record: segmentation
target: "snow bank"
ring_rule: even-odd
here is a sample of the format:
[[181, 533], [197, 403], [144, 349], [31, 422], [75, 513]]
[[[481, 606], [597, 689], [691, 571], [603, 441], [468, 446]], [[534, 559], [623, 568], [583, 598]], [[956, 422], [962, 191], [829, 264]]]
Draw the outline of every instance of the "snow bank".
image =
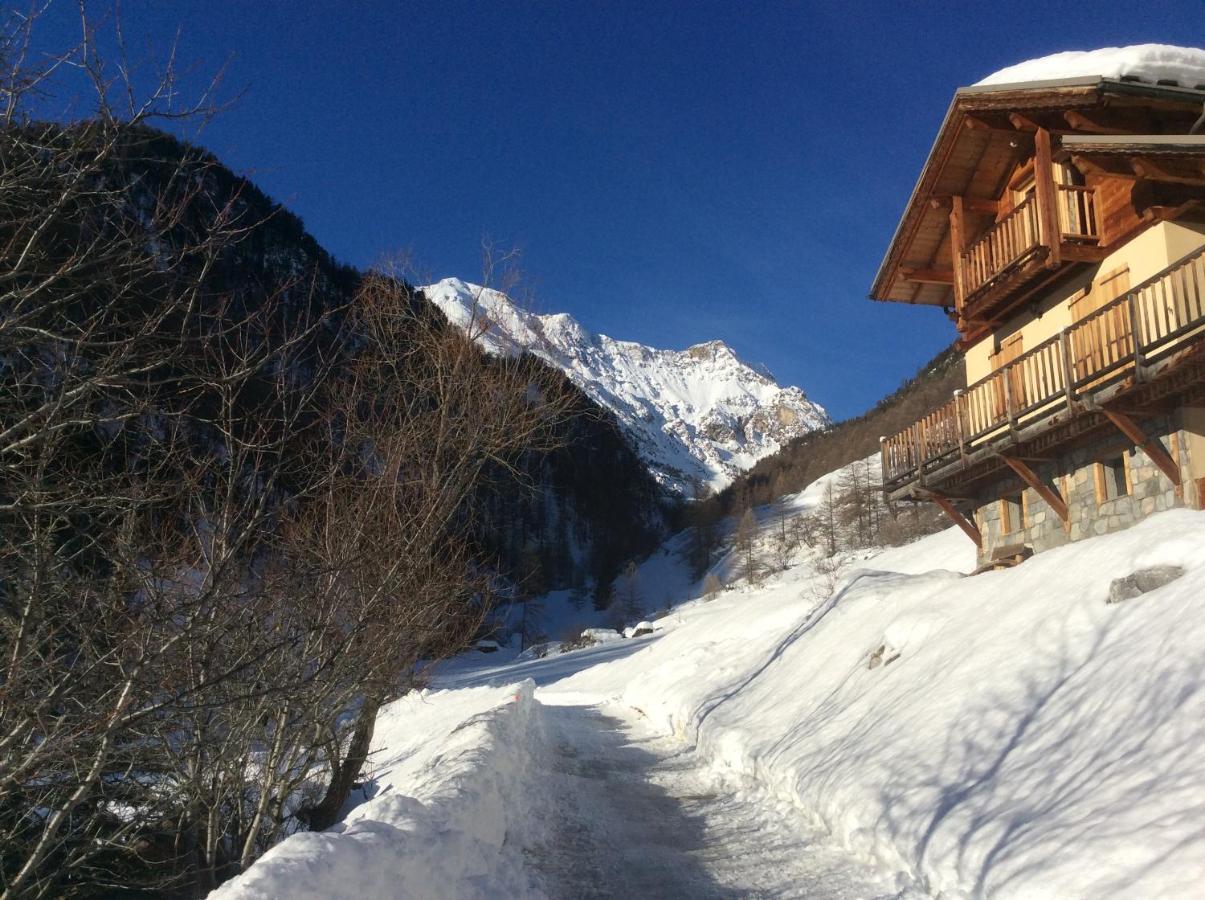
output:
[[1205, 87], [1205, 50], [1161, 44], [1143, 44], [1134, 46], [1104, 48], [1087, 51], [1067, 51], [1020, 63], [1000, 70], [979, 81], [978, 85], [1009, 84], [1092, 76], [1120, 79], [1132, 79], [1147, 82], [1173, 82], [1183, 87]]
[[254, 900], [288, 897], [292, 900], [377, 897], [472, 898], [530, 895], [520, 849], [527, 816], [525, 798], [529, 796], [529, 764], [541, 741], [531, 681], [506, 686], [412, 694], [384, 708], [377, 723], [372, 760], [375, 773], [368, 798], [328, 832], [295, 834], [266, 854], [242, 875], [210, 894], [216, 900]]
[[[843, 577], [832, 596], [817, 603], [813, 577], [800, 566], [758, 589], [739, 589], [677, 611], [648, 647], [557, 681], [554, 690], [617, 698], [704, 750], [723, 770], [758, 782], [814, 816], [851, 850], [894, 869], [919, 887], [945, 897], [1197, 897], [1205, 876], [1205, 692], [1205, 515], [1181, 509], [1154, 517], [1130, 530], [1042, 553], [1015, 569], [968, 578], [951, 570], [904, 574], [956, 554], [948, 532], [882, 555]], [[1105, 605], [1110, 582], [1147, 566], [1181, 565], [1187, 573], [1170, 584], [1119, 605]]]

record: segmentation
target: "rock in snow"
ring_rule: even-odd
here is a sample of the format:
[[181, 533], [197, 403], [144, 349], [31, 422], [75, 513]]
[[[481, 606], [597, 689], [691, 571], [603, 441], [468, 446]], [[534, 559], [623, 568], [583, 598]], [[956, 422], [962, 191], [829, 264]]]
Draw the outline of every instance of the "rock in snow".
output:
[[1164, 586], [1181, 577], [1185, 570], [1179, 566], [1155, 566], [1137, 571], [1127, 576], [1116, 579], [1110, 584], [1109, 593], [1106, 603], [1113, 604], [1132, 599]]
[[1161, 44], [1142, 44], [1133, 46], [1104, 48], [1087, 51], [1067, 51], [1020, 63], [1000, 70], [979, 81], [977, 85], [999, 85], [1094, 76], [1157, 83], [1173, 83], [1182, 87], [1205, 88], [1205, 50]]
[[526, 350], [561, 370], [596, 403], [613, 412], [654, 476], [673, 490], [690, 496], [692, 481], [720, 489], [760, 459], [775, 452], [790, 439], [829, 424], [828, 414], [796, 387], [780, 387], [772, 378], [741, 361], [723, 341], [711, 341], [679, 351], [658, 349], [591, 333], [568, 314], [539, 315], [523, 310], [504, 294], [450, 277], [422, 289], [455, 325], [480, 331], [479, 342], [491, 353], [512, 355]]

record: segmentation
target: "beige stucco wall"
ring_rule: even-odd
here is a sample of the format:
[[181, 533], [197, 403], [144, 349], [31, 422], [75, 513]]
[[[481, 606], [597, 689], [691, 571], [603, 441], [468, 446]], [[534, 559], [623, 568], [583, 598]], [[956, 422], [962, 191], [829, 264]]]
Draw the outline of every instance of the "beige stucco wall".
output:
[[968, 384], [973, 384], [991, 373], [990, 358], [1001, 342], [1020, 331], [1023, 350], [1028, 351], [1072, 324], [1070, 306], [1070, 299], [1077, 296], [1099, 276], [1127, 267], [1129, 271], [1129, 286], [1133, 288], [1189, 253], [1205, 245], [1205, 225], [1163, 222], [1148, 229], [1109, 255], [1105, 260], [1068, 282], [1061, 284], [1004, 323], [1000, 328], [968, 349], [965, 354]]

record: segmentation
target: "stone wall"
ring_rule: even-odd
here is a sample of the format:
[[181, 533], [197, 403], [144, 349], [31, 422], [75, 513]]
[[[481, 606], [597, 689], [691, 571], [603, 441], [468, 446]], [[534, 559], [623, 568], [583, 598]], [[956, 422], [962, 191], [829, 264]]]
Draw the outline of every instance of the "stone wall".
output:
[[[1130, 444], [1116, 431], [1092, 443], [1076, 447], [1051, 463], [1030, 464], [1036, 475], [1059, 493], [1067, 503], [1070, 521], [1066, 526], [1056, 512], [1033, 490], [1016, 477], [1004, 478], [983, 491], [976, 505], [975, 520], [984, 539], [979, 562], [988, 561], [996, 547], [1017, 544], [1029, 545], [1035, 553], [1079, 539], [1121, 530], [1158, 511], [1184, 505], [1183, 495], [1144, 452]], [[1103, 457], [1126, 452], [1131, 493], [1098, 503], [1095, 469], [1097, 460]], [[1162, 444], [1180, 464], [1182, 483], [1189, 483], [1188, 444], [1177, 414], [1141, 423], [1147, 434], [1158, 435]], [[1002, 532], [1003, 519], [1001, 498], [1024, 491], [1024, 522], [1012, 521], [1012, 531]]]

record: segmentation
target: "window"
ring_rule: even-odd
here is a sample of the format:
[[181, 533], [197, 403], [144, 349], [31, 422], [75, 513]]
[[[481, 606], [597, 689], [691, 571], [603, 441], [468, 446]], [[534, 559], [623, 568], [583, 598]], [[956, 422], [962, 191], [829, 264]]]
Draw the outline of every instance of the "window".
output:
[[1014, 209], [1019, 206], [1035, 193], [1035, 178], [1034, 161], [1030, 159], [1016, 170], [1009, 182], [1010, 198]]
[[1025, 527], [1024, 505], [1022, 491], [1001, 498], [1000, 505], [1001, 534], [1009, 534]]
[[1098, 504], [1128, 496], [1131, 492], [1130, 476], [1127, 451], [1120, 454], [1103, 459], [1095, 464], [1095, 476], [1096, 498]]

